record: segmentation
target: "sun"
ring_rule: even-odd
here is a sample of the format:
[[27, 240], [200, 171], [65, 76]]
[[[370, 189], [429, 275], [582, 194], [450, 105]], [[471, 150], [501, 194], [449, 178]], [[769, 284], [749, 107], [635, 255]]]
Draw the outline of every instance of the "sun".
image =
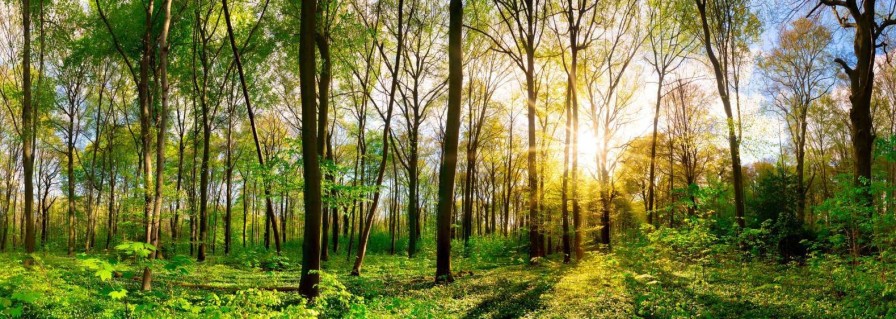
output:
[[597, 140], [594, 135], [594, 132], [589, 128], [582, 126], [578, 130], [578, 162], [580, 167], [587, 171], [593, 171], [597, 168], [596, 159], [599, 149], [599, 145]]

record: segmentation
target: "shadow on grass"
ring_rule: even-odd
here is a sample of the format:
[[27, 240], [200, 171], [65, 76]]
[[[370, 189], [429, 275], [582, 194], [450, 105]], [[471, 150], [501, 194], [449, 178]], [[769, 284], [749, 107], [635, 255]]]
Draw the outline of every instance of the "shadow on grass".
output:
[[[635, 298], [635, 310], [638, 316], [645, 318], [663, 318], [678, 317], [701, 318], [812, 318], [812, 316], [792, 305], [769, 303], [758, 303], [749, 295], [756, 292], [748, 291], [745, 295], [725, 296], [719, 291], [719, 287], [711, 286], [725, 283], [745, 285], [737, 280], [743, 278], [718, 278], [712, 283], [705, 286], [695, 286], [690, 281], [700, 279], [683, 277], [657, 268], [649, 269], [661, 283], [651, 286], [629, 277], [625, 281], [626, 288]], [[647, 270], [641, 267], [641, 271]]]
[[554, 285], [548, 281], [536, 280], [529, 282], [514, 282], [504, 279], [500, 279], [497, 286], [494, 287], [493, 294], [482, 301], [467, 313], [463, 318], [518, 318], [528, 313], [536, 310], [542, 307], [540, 296], [549, 290]]

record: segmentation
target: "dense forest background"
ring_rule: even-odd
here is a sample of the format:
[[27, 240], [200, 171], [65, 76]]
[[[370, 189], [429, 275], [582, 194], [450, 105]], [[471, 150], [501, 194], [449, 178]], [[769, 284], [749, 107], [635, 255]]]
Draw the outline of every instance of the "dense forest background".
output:
[[847, 0], [594, 0], [278, 0], [214, 1], [0, 0], [0, 259], [0, 312], [11, 317], [181, 317], [185, 316], [338, 317], [896, 317], [896, 95], [896, 53], [888, 46], [896, 20], [896, 2]]

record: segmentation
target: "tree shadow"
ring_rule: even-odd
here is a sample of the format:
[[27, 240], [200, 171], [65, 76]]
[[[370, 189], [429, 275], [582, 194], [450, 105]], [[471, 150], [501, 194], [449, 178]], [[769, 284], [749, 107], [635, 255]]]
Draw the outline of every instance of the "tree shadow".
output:
[[527, 282], [514, 282], [503, 278], [497, 280], [497, 284], [493, 289], [492, 294], [487, 298], [483, 300], [466, 314], [463, 318], [519, 318], [542, 307], [541, 295], [549, 291], [553, 286], [553, 281], [535, 280]]
[[646, 318], [691, 317], [698, 318], [811, 318], [812, 316], [794, 305], [770, 303], [758, 303], [745, 294], [738, 297], [724, 296], [711, 288], [699, 289], [691, 285], [689, 281], [699, 279], [683, 277], [655, 267], [649, 270], [662, 282], [655, 286], [649, 286], [643, 282], [630, 278], [625, 279], [626, 289], [637, 301], [634, 307], [637, 315]]

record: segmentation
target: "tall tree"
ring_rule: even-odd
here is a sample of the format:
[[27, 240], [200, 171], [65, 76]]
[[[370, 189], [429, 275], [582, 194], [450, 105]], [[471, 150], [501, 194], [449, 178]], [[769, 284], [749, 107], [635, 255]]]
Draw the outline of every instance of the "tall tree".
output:
[[806, 146], [809, 108], [820, 98], [828, 93], [833, 84], [834, 76], [825, 63], [831, 59], [827, 50], [831, 39], [831, 34], [825, 27], [810, 19], [802, 18], [793, 22], [792, 26], [779, 34], [778, 44], [759, 64], [768, 82], [769, 96], [775, 112], [783, 118], [787, 126], [796, 164], [796, 190], [797, 194], [796, 217], [799, 222], [805, 221], [807, 187], [805, 173]]
[[[382, 153], [374, 185], [382, 185], [388, 161], [390, 148], [391, 120], [396, 99], [397, 88], [399, 83], [402, 52], [404, 51], [404, 41], [406, 26], [404, 8], [404, 0], [397, 0], [397, 21], [392, 33], [396, 40], [395, 56], [393, 62], [389, 63], [384, 45], [380, 44], [378, 48], [381, 57], [385, 62], [391, 78], [388, 93], [388, 99], [385, 112], [378, 106], [373, 104], [383, 119], [382, 148]], [[359, 243], [358, 250], [351, 274], [360, 276], [360, 270], [365, 256], [368, 242], [381, 194], [380, 188], [376, 188], [373, 193], [373, 197], [366, 213], [359, 237]], [[377, 10], [381, 9], [378, 4]]]
[[[536, 262], [538, 257], [544, 257], [543, 245], [539, 242], [540, 230], [538, 192], [539, 179], [537, 165], [536, 116], [536, 101], [538, 94], [537, 90], [535, 58], [536, 51], [541, 41], [548, 7], [544, 1], [538, 0], [493, 0], [501, 19], [487, 32], [476, 30], [490, 38], [495, 46], [494, 50], [504, 53], [524, 73], [526, 87], [527, 109], [528, 145], [527, 160], [528, 186], [528, 199], [529, 215], [528, 220], [530, 245], [529, 250], [530, 262]], [[506, 33], [510, 33], [510, 38], [502, 35]]]
[[682, 19], [684, 15], [682, 11], [686, 4], [682, 0], [668, 1], [658, 0], [648, 2], [649, 31], [647, 37], [650, 47], [647, 59], [657, 76], [657, 87], [653, 123], [653, 128], [651, 147], [646, 205], [648, 224], [654, 224], [656, 204], [656, 156], [658, 140], [658, 126], [662, 102], [665, 95], [664, 88], [668, 75], [676, 71], [683, 63], [686, 57], [693, 49], [695, 38], [688, 31]]
[[25, 236], [24, 243], [26, 252], [30, 253], [34, 252], [35, 246], [35, 233], [33, 217], [33, 200], [34, 196], [33, 181], [34, 157], [33, 121], [35, 121], [32, 107], [31, 54], [31, 5], [29, 0], [22, 0], [22, 21], [24, 41], [22, 53], [22, 65], [23, 75], [22, 90], [23, 94], [22, 105], [22, 139], [23, 151], [22, 155], [24, 178], [24, 200], [23, 211], [25, 223]]
[[629, 113], [633, 100], [633, 92], [625, 90], [625, 85], [631, 78], [632, 62], [644, 39], [638, 18], [639, 14], [638, 0], [627, 0], [606, 5], [602, 11], [601, 22], [613, 26], [602, 34], [606, 39], [589, 51], [589, 70], [583, 75], [586, 82], [587, 98], [591, 105], [590, 114], [593, 122], [592, 129], [597, 146], [595, 156], [597, 179], [599, 184], [598, 197], [600, 204], [600, 243], [611, 249], [611, 211], [615, 195], [612, 171], [616, 159], [610, 157], [613, 150], [623, 146], [618, 137]]
[[[161, 104], [155, 115], [156, 131], [156, 167], [153, 197], [153, 212], [151, 217], [152, 229], [152, 238], [150, 238], [151, 243], [157, 248], [154, 252], [153, 256], [158, 256], [160, 244], [160, 234], [162, 210], [164, 177], [165, 167], [165, 147], [167, 139], [167, 128], [170, 89], [168, 74], [168, 65], [170, 50], [170, 43], [168, 40], [172, 18], [171, 11], [172, 0], [164, 0], [163, 7], [162, 27], [160, 31], [158, 48], [159, 52], [159, 60], [158, 65], [161, 88]], [[149, 156], [148, 153], [144, 156]]]
[[[236, 66], [238, 73], [243, 97], [245, 102], [258, 163], [262, 167], [266, 167], [266, 163], [259, 137], [255, 119], [255, 113], [250, 98], [240, 55], [240, 50], [237, 46], [230, 17], [230, 12], [226, 1], [222, 0], [222, 7], [227, 27], [228, 38], [234, 58], [232, 65]], [[268, 178], [264, 178], [262, 182], [265, 204], [266, 225], [272, 226], [276, 252], [279, 254], [281, 250], [281, 239], [277, 226], [277, 222], [273, 207], [271, 187], [270, 182]], [[269, 1], [266, 1], [262, 9], [258, 23], [252, 28], [247, 38], [242, 47], [244, 50], [253, 34], [257, 29], [266, 12]], [[268, 237], [266, 235], [265, 244], [267, 248], [267, 241]]]
[[854, 160], [854, 175], [856, 185], [862, 190], [861, 197], [866, 207], [871, 207], [873, 203], [873, 195], [871, 191], [873, 152], [875, 136], [872, 117], [872, 98], [874, 90], [875, 64], [878, 48], [885, 47], [886, 43], [882, 41], [882, 37], [886, 37], [886, 32], [891, 26], [896, 25], [896, 4], [878, 5], [878, 1], [872, 0], [859, 1], [855, 0], [819, 0], [816, 6], [811, 10], [810, 14], [820, 7], [825, 6], [830, 7], [842, 27], [854, 30], [853, 47], [854, 65], [840, 58], [833, 60], [842, 67], [850, 82], [850, 101], [851, 107], [849, 111], [850, 129]]
[[[125, 63], [133, 81], [137, 85], [140, 130], [139, 134], [142, 184], [143, 182], [145, 240], [145, 244], [154, 244], [154, 226], [157, 220], [155, 207], [156, 197], [162, 195], [155, 192], [161, 189], [152, 186], [158, 181], [153, 179], [152, 158], [152, 146], [153, 142], [152, 133], [153, 128], [159, 130], [164, 138], [164, 129], [157, 126], [162, 121], [154, 122], [154, 115], [160, 115], [161, 113], [154, 112], [153, 101], [155, 87], [151, 82], [151, 76], [155, 75], [157, 64], [152, 63], [153, 58], [156, 54], [158, 49], [154, 29], [155, 14], [154, 1], [139, 4], [142, 13], [143, 27], [140, 34], [139, 56], [139, 65], [135, 68], [130, 56], [124, 48], [101, 5], [99, 0], [95, 0], [96, 8], [102, 21], [110, 35], [115, 49]], [[164, 16], [163, 29], [167, 34], [170, 21], [170, 10], [171, 0], [166, 0], [163, 4]], [[151, 267], [145, 267], [143, 273], [142, 290], [151, 290]]]
[[[731, 159], [735, 206], [735, 218], [737, 225], [742, 229], [745, 225], [744, 215], [745, 211], [745, 202], [740, 151], [739, 116], [735, 120], [734, 107], [731, 99], [738, 100], [739, 82], [739, 66], [747, 49], [746, 45], [755, 35], [759, 29], [758, 21], [751, 11], [750, 0], [695, 0], [700, 19], [701, 32], [699, 38], [703, 45], [713, 71], [719, 96], [725, 112], [728, 129], [728, 140]], [[737, 108], [739, 114], [739, 102]]]
[[453, 281], [453, 276], [451, 272], [451, 211], [455, 203], [454, 192], [454, 179], [456, 172], [458, 142], [460, 125], [461, 99], [461, 93], [463, 82], [461, 40], [463, 21], [463, 4], [461, 0], [451, 0], [449, 5], [448, 52], [449, 69], [448, 74], [448, 106], [439, 175], [439, 197], [437, 207], [437, 259], [435, 279], [436, 283], [449, 283]]
[[403, 120], [403, 132], [399, 135], [393, 133], [393, 145], [395, 157], [405, 170], [408, 178], [408, 228], [409, 232], [408, 247], [408, 257], [413, 257], [417, 251], [417, 242], [421, 239], [420, 164], [421, 159], [420, 144], [422, 126], [427, 117], [431, 107], [441, 101], [447, 80], [437, 78], [445, 73], [439, 66], [444, 59], [444, 54], [437, 46], [441, 29], [432, 26], [429, 22], [438, 20], [444, 17], [440, 7], [430, 6], [422, 0], [412, 0], [409, 6], [416, 11], [416, 19], [409, 20], [407, 30], [407, 48], [404, 52], [403, 69], [405, 76], [398, 88], [403, 101], [399, 106]]
[[86, 79], [86, 70], [79, 65], [75, 66], [62, 64], [57, 67], [59, 71], [57, 75], [63, 94], [62, 100], [55, 100], [57, 109], [63, 118], [58, 126], [65, 140], [65, 148], [63, 152], [66, 158], [66, 177], [67, 181], [66, 188], [67, 194], [68, 246], [68, 256], [74, 255], [76, 236], [76, 224], [75, 213], [76, 207], [75, 182], [76, 178], [74, 169], [75, 165], [76, 147], [82, 128], [83, 106], [87, 96], [84, 90]]
[[321, 175], [319, 157], [317, 125], [326, 125], [326, 123], [317, 123], [317, 107], [315, 81], [316, 62], [315, 55], [315, 44], [317, 0], [302, 0], [301, 12], [299, 58], [299, 66], [302, 112], [302, 155], [304, 163], [303, 175], [305, 181], [304, 185], [305, 229], [303, 247], [302, 269], [299, 290], [301, 294], [308, 298], [315, 298], [319, 295], [320, 269], [321, 229]]
[[[579, 204], [579, 142], [579, 114], [578, 75], [580, 52], [588, 48], [595, 40], [594, 35], [598, 26], [597, 16], [598, 1], [580, 0], [568, 0], [561, 3], [562, 17], [565, 21], [569, 61], [566, 55], [562, 55], [564, 69], [567, 75], [566, 116], [568, 118], [565, 131], [564, 163], [568, 163], [570, 154], [572, 158], [571, 166], [564, 165], [561, 194], [561, 212], [563, 220], [563, 231], [564, 261], [569, 263], [570, 255], [574, 249], [576, 260], [580, 260], [584, 257], [581, 208]], [[566, 202], [571, 200], [574, 237], [570, 248], [569, 227], [568, 222], [569, 206]]]

